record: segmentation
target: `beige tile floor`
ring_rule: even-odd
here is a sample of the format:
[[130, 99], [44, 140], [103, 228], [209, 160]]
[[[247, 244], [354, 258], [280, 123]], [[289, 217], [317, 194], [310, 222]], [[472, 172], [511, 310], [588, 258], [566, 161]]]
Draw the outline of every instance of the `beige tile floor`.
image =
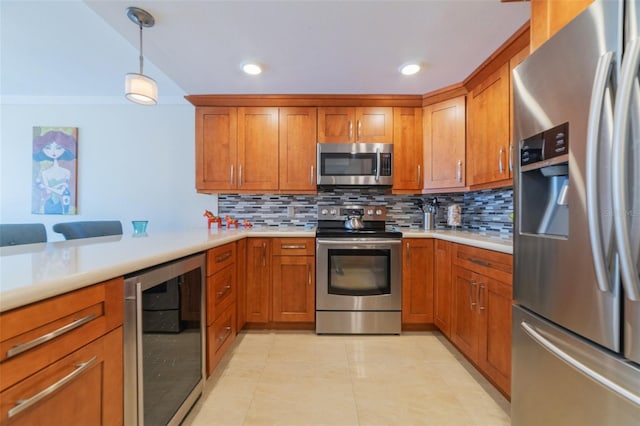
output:
[[476, 425], [497, 426], [510, 424], [509, 402], [490, 385], [439, 332], [411, 332], [396, 336], [317, 336], [313, 332], [250, 331], [239, 334], [233, 346], [206, 384], [204, 393], [183, 423], [190, 426], [213, 425], [288, 425], [292, 426], [325, 425], [347, 426], [352, 425], [452, 425], [457, 426]]

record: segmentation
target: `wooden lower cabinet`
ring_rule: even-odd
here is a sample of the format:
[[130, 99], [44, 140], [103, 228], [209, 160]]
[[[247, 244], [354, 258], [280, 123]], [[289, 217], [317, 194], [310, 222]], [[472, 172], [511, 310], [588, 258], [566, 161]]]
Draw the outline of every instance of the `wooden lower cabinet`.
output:
[[402, 302], [402, 324], [433, 324], [433, 293], [434, 253], [434, 239], [419, 239], [404, 238], [403, 243]]
[[274, 256], [272, 268], [272, 320], [276, 322], [314, 322], [315, 318], [315, 256], [302, 256]]
[[235, 306], [229, 306], [215, 321], [213, 324], [207, 327], [207, 376], [210, 376], [224, 354], [235, 339], [236, 333], [236, 315]]
[[435, 240], [434, 247], [434, 323], [442, 332], [446, 336], [450, 338], [451, 314], [452, 287], [451, 274], [451, 267], [452, 263], [451, 256], [451, 248], [454, 243], [441, 240]]
[[247, 265], [246, 261], [247, 245], [247, 239], [241, 239], [236, 242], [236, 279], [237, 283], [236, 302], [236, 331], [238, 332], [243, 329], [246, 322], [246, 306], [245, 302], [246, 298], [246, 279]]
[[224, 353], [235, 338], [236, 332], [236, 309], [237, 275], [236, 263], [237, 257], [237, 243], [233, 242], [208, 250], [207, 257], [206, 317], [207, 321], [206, 332], [206, 366], [207, 376], [211, 375]]
[[454, 250], [452, 272], [452, 294], [450, 339], [505, 395], [510, 396], [511, 353], [512, 255], [465, 246], [457, 244]]
[[246, 271], [246, 296], [245, 305], [246, 309], [245, 314], [247, 323], [268, 323], [270, 316], [270, 308], [271, 256], [271, 238], [247, 238]]
[[[0, 425], [31, 425], [40, 424], [55, 425], [84, 424], [121, 425], [123, 421], [123, 337], [122, 329], [123, 311], [123, 278], [118, 278], [0, 314], [0, 344], [2, 351], [0, 362]], [[14, 353], [17, 345], [33, 341], [52, 332], [58, 336], [33, 346], [25, 345], [25, 350]], [[32, 400], [32, 404], [23, 402]]]
[[298, 323], [313, 323], [315, 319], [315, 238], [247, 238], [246, 305], [246, 321], [254, 326], [258, 325], [264, 328], [279, 322]]

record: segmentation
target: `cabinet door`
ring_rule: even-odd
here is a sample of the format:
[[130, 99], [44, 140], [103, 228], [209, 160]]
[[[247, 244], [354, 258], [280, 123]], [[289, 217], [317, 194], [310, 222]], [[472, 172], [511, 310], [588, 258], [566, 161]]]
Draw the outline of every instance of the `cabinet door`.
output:
[[348, 107], [319, 107], [317, 113], [318, 122], [317, 141], [320, 143], [351, 143], [356, 141], [355, 136], [355, 109]]
[[278, 322], [313, 322], [315, 318], [315, 261], [313, 256], [274, 256], [272, 267], [272, 320]]
[[478, 290], [478, 310], [480, 331], [479, 336], [478, 363], [480, 367], [505, 394], [510, 395], [511, 357], [511, 335], [512, 289], [511, 285], [500, 281], [479, 275]]
[[465, 95], [424, 107], [424, 189], [460, 188], [465, 186], [466, 118], [465, 109]]
[[403, 239], [403, 270], [402, 307], [402, 323], [425, 324], [433, 323], [433, 280], [434, 264], [433, 239]]
[[236, 264], [231, 264], [207, 278], [207, 324], [210, 325], [231, 305], [235, 305], [236, 283]]
[[244, 238], [236, 242], [236, 278], [237, 282], [236, 307], [236, 314], [237, 324], [236, 329], [238, 332], [242, 330], [246, 322], [246, 283], [247, 265], [246, 261], [247, 243], [247, 239]]
[[452, 292], [451, 271], [452, 273], [451, 246], [452, 243], [441, 240], [436, 240], [434, 244], [435, 246], [434, 260], [435, 264], [434, 283], [434, 324], [448, 337], [450, 337]]
[[393, 167], [393, 191], [405, 191], [420, 192], [422, 188], [422, 149], [423, 145], [422, 138], [422, 110], [419, 108], [394, 108], [394, 119], [393, 117], [394, 131], [393, 138], [394, 144]]
[[[0, 424], [19, 425], [121, 425], [123, 421], [123, 394], [122, 327], [119, 327], [104, 336], [86, 345], [74, 352], [10, 387], [0, 393]], [[18, 401], [26, 401], [39, 395], [47, 395], [31, 406], [26, 404], [20, 410]], [[13, 417], [9, 423], [10, 411]]]
[[575, 0], [567, 1], [545, 0], [531, 0], [531, 51], [536, 49], [568, 23], [581, 12], [591, 4], [594, 0]]
[[279, 115], [279, 130], [280, 134], [279, 141], [279, 190], [289, 192], [316, 192], [316, 178], [315, 174], [316, 162], [316, 108], [280, 108]]
[[356, 109], [356, 120], [354, 132], [356, 138], [356, 142], [381, 143], [393, 143], [393, 109], [390, 107], [360, 107]]
[[451, 315], [452, 315], [451, 326], [451, 340], [463, 353], [473, 360], [477, 358], [478, 344], [478, 337], [479, 333], [478, 329], [477, 310], [478, 281], [473, 272], [454, 264], [453, 268], [452, 279], [453, 301]]
[[239, 190], [278, 190], [278, 185], [279, 166], [278, 141], [279, 136], [278, 127], [278, 108], [272, 107], [240, 107], [238, 111], [238, 172], [237, 176]]
[[468, 154], [469, 185], [480, 185], [509, 179], [508, 169], [509, 125], [509, 63], [505, 64], [472, 90], [470, 101], [469, 128]]
[[247, 322], [260, 323], [265, 323], [269, 322], [270, 281], [271, 277], [270, 269], [271, 255], [271, 244], [269, 238], [247, 238], [247, 245], [246, 293], [246, 316]]
[[196, 190], [228, 190], [237, 188], [236, 174], [237, 170], [237, 108], [215, 107], [197, 107], [196, 112]]

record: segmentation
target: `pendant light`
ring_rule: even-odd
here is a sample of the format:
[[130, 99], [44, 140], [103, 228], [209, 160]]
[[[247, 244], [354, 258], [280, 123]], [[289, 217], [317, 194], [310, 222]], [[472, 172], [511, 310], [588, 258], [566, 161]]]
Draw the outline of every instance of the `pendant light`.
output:
[[143, 27], [152, 27], [155, 21], [152, 15], [143, 9], [135, 7], [129, 7], [127, 10], [127, 15], [132, 22], [139, 26], [140, 32], [140, 52], [139, 61], [140, 73], [128, 73], [125, 77], [125, 95], [127, 99], [135, 103], [146, 105], [153, 105], [157, 104], [157, 97], [158, 93], [156, 81], [143, 73], [143, 52], [142, 31]]

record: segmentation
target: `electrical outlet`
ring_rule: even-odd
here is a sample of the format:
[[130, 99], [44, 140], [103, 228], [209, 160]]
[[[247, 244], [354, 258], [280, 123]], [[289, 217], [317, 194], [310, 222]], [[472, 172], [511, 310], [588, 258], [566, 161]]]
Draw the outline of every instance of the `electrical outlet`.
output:
[[289, 218], [293, 218], [295, 215], [295, 210], [294, 206], [288, 206], [287, 208], [288, 216]]

